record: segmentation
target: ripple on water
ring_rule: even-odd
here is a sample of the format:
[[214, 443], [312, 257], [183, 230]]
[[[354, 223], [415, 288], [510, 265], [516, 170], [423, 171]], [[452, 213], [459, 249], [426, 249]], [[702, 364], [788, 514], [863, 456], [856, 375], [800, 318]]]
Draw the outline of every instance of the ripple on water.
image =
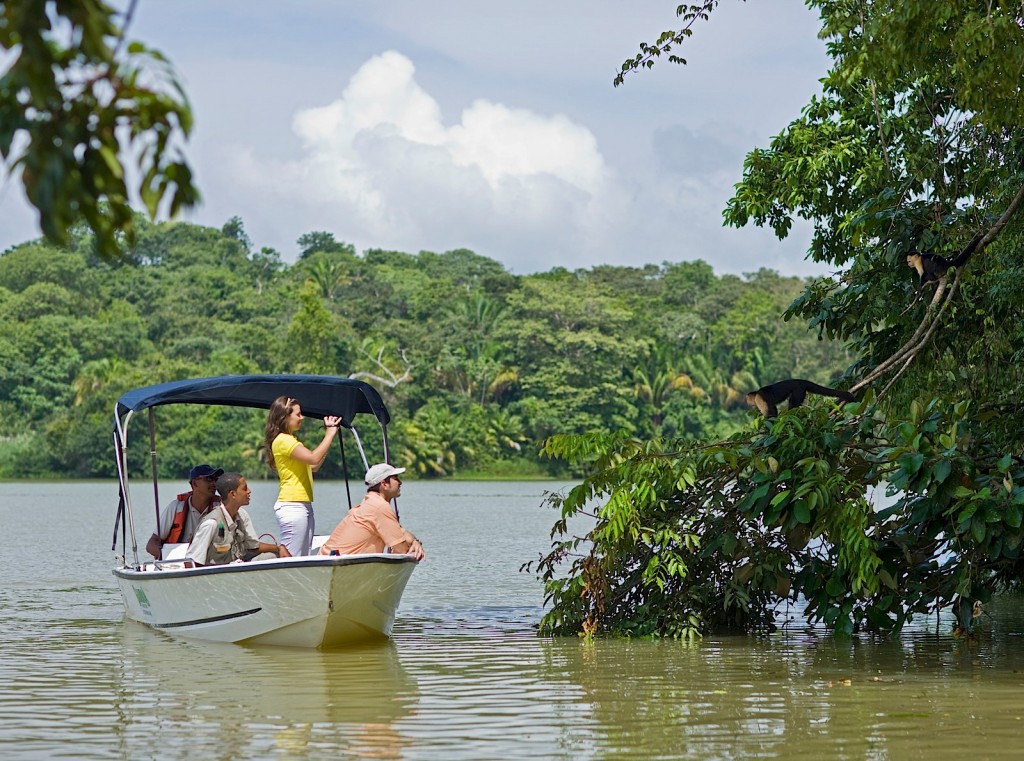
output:
[[[77, 485], [45, 490], [62, 499], [50, 509], [36, 488], [23, 488], [37, 508], [31, 519], [54, 523], [76, 504], [73, 527], [88, 548], [73, 565], [55, 554], [37, 558], [19, 543], [0, 552], [0, 681], [0, 756], [6, 758], [128, 758], [183, 757], [473, 759], [512, 758], [563, 759], [923, 759], [1018, 758], [1024, 649], [1020, 648], [1024, 609], [1017, 600], [992, 606], [986, 635], [974, 643], [956, 642], [923, 619], [898, 640], [839, 640], [805, 627], [760, 639], [712, 636], [698, 643], [556, 639], [535, 636], [542, 595], [535, 580], [518, 572], [518, 565], [547, 546], [552, 514], [535, 510], [539, 499], [515, 486], [417, 484], [403, 504], [403, 518], [428, 544], [430, 559], [413, 575], [390, 644], [325, 653], [277, 648], [251, 648], [181, 640], [123, 620], [122, 604], [110, 574], [110, 490]], [[8, 528], [14, 532], [25, 511], [7, 512]], [[500, 556], [491, 550], [496, 532], [504, 538]], [[256, 525], [274, 521], [268, 511]]]

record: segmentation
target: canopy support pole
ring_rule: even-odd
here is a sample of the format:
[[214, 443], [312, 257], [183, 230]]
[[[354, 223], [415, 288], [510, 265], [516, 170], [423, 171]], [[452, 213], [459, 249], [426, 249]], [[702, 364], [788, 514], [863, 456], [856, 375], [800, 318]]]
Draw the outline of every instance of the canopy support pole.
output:
[[[122, 531], [122, 563], [127, 566], [127, 535], [130, 531], [132, 538], [132, 557], [136, 568], [140, 566], [138, 555], [137, 541], [128, 487], [127, 441], [126, 428], [128, 420], [131, 416], [130, 411], [122, 421], [115, 412], [115, 429], [114, 434], [120, 494], [118, 509], [119, 520]], [[116, 540], [116, 524], [115, 526], [115, 544]]]
[[364, 468], [364, 471], [369, 469], [369, 465], [358, 433], [354, 425], [351, 427]]
[[348, 503], [348, 509], [352, 510], [352, 500], [349, 481], [349, 475], [345, 453], [344, 440], [343, 432], [339, 430], [338, 440], [341, 454], [341, 459], [343, 475], [345, 481], [345, 485]]
[[160, 504], [158, 488], [157, 449], [156, 448], [155, 427], [154, 412], [153, 407], [148, 407], [148, 421], [150, 444], [151, 465], [153, 480], [154, 500], [156, 516], [156, 527], [157, 537], [162, 536], [160, 522]]

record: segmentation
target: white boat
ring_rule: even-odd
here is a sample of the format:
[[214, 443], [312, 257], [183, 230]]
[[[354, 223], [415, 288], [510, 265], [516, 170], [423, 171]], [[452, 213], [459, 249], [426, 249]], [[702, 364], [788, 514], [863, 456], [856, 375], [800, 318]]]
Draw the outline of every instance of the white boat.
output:
[[281, 394], [299, 399], [306, 417], [341, 416], [354, 436], [365, 466], [362, 444], [351, 423], [359, 413], [371, 413], [380, 424], [386, 460], [388, 412], [376, 391], [364, 382], [332, 376], [262, 375], [196, 379], [140, 388], [122, 396], [116, 407], [114, 436], [120, 488], [114, 547], [118, 548], [117, 532], [121, 534], [119, 562], [114, 571], [128, 618], [170, 634], [213, 641], [327, 649], [390, 636], [402, 594], [417, 563], [410, 555], [388, 554], [291, 557], [195, 568], [183, 559], [184, 544], [159, 560], [140, 561], [127, 474], [127, 425], [134, 413], [149, 410], [150, 444], [153, 457], [155, 510], [161, 507], [156, 483], [154, 407], [169, 404], [212, 404], [266, 408]]

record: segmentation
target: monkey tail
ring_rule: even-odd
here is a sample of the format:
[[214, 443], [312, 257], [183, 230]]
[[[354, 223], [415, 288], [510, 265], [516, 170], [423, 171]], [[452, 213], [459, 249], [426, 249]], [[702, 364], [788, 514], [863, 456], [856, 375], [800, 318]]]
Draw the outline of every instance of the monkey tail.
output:
[[982, 231], [975, 236], [971, 241], [955, 258], [948, 260], [951, 267], [958, 267], [965, 263], [978, 247], [986, 233]]
[[850, 392], [843, 390], [834, 389], [822, 386], [809, 381], [804, 381], [807, 389], [817, 394], [837, 398], [847, 402], [853, 402], [857, 398]]

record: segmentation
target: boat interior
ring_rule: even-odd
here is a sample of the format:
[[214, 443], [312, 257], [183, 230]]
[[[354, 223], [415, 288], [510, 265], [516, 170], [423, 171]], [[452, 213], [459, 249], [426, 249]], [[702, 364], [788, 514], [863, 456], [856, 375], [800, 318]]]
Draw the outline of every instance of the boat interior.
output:
[[[182, 569], [188, 567], [185, 563], [188, 543], [165, 543], [162, 547], [161, 559], [142, 564], [141, 571]], [[309, 556], [317, 556], [323, 543], [328, 539], [329, 535], [315, 535], [311, 547]]]

